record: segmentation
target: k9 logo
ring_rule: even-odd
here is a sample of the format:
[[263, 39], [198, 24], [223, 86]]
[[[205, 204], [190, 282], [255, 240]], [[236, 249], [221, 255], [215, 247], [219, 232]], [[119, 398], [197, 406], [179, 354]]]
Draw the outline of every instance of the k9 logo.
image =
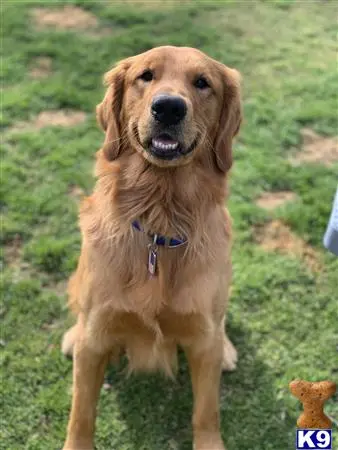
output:
[[297, 433], [296, 446], [297, 450], [309, 449], [316, 450], [328, 449], [328, 450], [332, 449], [332, 430], [330, 429], [325, 430], [319, 429], [318, 430], [314, 429], [297, 429]]

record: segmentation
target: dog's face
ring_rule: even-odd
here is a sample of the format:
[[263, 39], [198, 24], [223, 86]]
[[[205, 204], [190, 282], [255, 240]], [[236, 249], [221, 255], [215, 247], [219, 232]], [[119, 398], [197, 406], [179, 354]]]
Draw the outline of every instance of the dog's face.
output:
[[108, 88], [104, 101], [99, 105], [97, 111], [99, 121], [106, 132], [106, 139], [104, 149], [106, 156], [111, 160], [117, 158], [126, 146], [131, 147], [149, 161], [157, 166], [170, 167], [189, 163], [198, 152], [212, 152], [216, 166], [224, 172], [231, 166], [231, 140], [239, 129], [240, 119], [239, 76], [237, 72], [210, 58], [196, 49], [181, 47], [159, 47], [121, 62], [105, 76]]

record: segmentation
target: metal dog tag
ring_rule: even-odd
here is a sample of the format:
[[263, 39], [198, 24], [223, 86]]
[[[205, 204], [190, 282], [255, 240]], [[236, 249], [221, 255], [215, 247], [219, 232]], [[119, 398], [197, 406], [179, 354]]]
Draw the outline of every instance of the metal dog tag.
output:
[[148, 246], [149, 250], [148, 257], [148, 271], [153, 277], [156, 273], [157, 263], [157, 252], [158, 248], [156, 243], [157, 239], [157, 235], [156, 233], [153, 237], [153, 242]]
[[150, 246], [149, 244], [148, 263], [148, 269], [149, 273], [153, 276], [156, 274], [157, 260], [157, 246], [153, 244], [151, 244]]

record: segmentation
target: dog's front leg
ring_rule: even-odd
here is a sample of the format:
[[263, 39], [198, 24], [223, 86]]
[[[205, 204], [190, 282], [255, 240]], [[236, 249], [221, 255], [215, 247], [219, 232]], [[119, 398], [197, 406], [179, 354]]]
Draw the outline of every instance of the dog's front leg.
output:
[[76, 341], [74, 349], [73, 362], [73, 398], [70, 419], [68, 424], [67, 437], [63, 450], [93, 450], [94, 446], [93, 440], [94, 434], [96, 411], [96, 406], [101, 386], [103, 382], [105, 368], [110, 355], [104, 354], [99, 354], [90, 349], [84, 337]]
[[185, 349], [187, 356], [190, 368], [194, 400], [193, 417], [193, 434], [194, 450], [225, 450], [220, 432], [219, 417], [219, 392], [220, 380], [222, 369], [223, 347], [223, 338], [220, 332], [208, 346], [201, 348], [201, 341]]

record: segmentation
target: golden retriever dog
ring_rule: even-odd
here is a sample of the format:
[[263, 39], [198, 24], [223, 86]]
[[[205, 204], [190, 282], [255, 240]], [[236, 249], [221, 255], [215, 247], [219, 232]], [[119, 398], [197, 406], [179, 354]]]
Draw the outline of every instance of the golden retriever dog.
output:
[[106, 95], [97, 108], [97, 119], [106, 134], [103, 145], [97, 154], [96, 169], [97, 182], [93, 194], [83, 201], [80, 211], [80, 226], [82, 234], [82, 249], [77, 269], [69, 283], [69, 304], [77, 319], [76, 324], [63, 336], [62, 353], [73, 356], [73, 400], [64, 450], [92, 450], [97, 402], [107, 363], [125, 352], [129, 361], [129, 371], [160, 369], [170, 376], [174, 374], [177, 362], [177, 347], [182, 348], [187, 357], [191, 375], [194, 401], [192, 422], [194, 450], [224, 450], [219, 421], [219, 388], [222, 369], [234, 370], [238, 354], [225, 332], [225, 318], [231, 274], [231, 219], [225, 207], [228, 172], [232, 164], [232, 141], [239, 129], [241, 120], [240, 81], [239, 73], [193, 48], [164, 46], [121, 61], [105, 75]]

